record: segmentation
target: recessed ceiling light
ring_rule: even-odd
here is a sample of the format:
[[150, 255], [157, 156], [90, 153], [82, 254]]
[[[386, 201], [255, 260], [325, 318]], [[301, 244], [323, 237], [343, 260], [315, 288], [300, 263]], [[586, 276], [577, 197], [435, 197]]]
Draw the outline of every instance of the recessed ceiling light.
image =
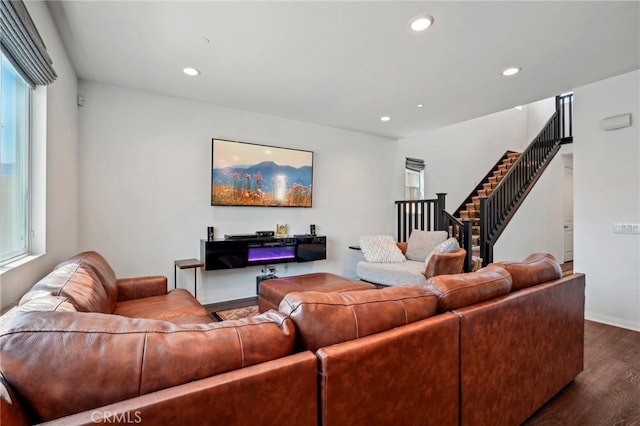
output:
[[410, 26], [413, 31], [417, 32], [421, 32], [427, 29], [433, 24], [434, 20], [433, 16], [429, 15], [420, 15], [415, 17], [411, 21]]
[[418, 108], [423, 108], [424, 106], [424, 104], [422, 103], [420, 103], [416, 105]]
[[189, 76], [196, 76], [200, 74], [200, 71], [194, 68], [188, 67], [187, 67], [183, 69], [183, 71], [184, 73]]
[[503, 76], [511, 76], [516, 74], [521, 71], [521, 68], [519, 67], [510, 67], [501, 72]]
[[382, 116], [381, 118], [380, 116], [380, 121], [385, 122], [387, 122], [391, 120], [391, 117], [389, 116]]

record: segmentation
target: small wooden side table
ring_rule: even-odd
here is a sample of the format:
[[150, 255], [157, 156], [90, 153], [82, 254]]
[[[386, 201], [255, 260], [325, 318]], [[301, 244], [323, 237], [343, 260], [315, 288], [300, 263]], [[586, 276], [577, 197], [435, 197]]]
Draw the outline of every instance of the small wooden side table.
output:
[[197, 300], [197, 268], [203, 267], [205, 264], [198, 259], [193, 258], [191, 259], [174, 260], [174, 288], [177, 288], [177, 268], [184, 269], [194, 269], [194, 296]]

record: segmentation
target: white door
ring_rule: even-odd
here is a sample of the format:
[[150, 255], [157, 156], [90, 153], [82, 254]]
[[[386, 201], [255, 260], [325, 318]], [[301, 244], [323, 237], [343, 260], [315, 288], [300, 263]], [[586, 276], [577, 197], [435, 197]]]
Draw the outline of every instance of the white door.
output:
[[564, 256], [563, 262], [573, 261], [573, 171], [572, 167], [565, 166], [564, 171], [564, 180], [563, 184], [564, 190]]
[[573, 222], [565, 222], [564, 229], [564, 262], [573, 261]]

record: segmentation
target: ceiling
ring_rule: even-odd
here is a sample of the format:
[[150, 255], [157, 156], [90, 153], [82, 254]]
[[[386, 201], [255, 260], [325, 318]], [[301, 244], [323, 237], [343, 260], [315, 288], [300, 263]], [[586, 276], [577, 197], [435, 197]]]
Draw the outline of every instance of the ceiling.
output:
[[[557, 95], [586, 84], [640, 68], [640, 10], [638, 1], [472, 2], [328, 1], [253, 2], [237, 1], [62, 1], [48, 3], [79, 78], [186, 98], [222, 106], [367, 133], [397, 139]], [[434, 25], [422, 34], [408, 29], [411, 18], [424, 13], [434, 16]], [[500, 72], [511, 65], [523, 68], [513, 77], [503, 77]], [[202, 73], [194, 78], [182, 74], [183, 67], [195, 67]], [[379, 121], [384, 114], [392, 117], [388, 123]]]

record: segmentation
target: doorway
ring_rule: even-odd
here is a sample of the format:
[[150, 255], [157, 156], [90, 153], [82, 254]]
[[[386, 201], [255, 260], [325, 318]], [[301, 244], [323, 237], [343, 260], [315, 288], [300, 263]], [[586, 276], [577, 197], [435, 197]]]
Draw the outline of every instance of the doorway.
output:
[[573, 261], [573, 236], [574, 232], [573, 215], [573, 154], [563, 154], [564, 166], [563, 189], [563, 195], [564, 203], [563, 207], [564, 221], [564, 255], [563, 262], [569, 262]]

